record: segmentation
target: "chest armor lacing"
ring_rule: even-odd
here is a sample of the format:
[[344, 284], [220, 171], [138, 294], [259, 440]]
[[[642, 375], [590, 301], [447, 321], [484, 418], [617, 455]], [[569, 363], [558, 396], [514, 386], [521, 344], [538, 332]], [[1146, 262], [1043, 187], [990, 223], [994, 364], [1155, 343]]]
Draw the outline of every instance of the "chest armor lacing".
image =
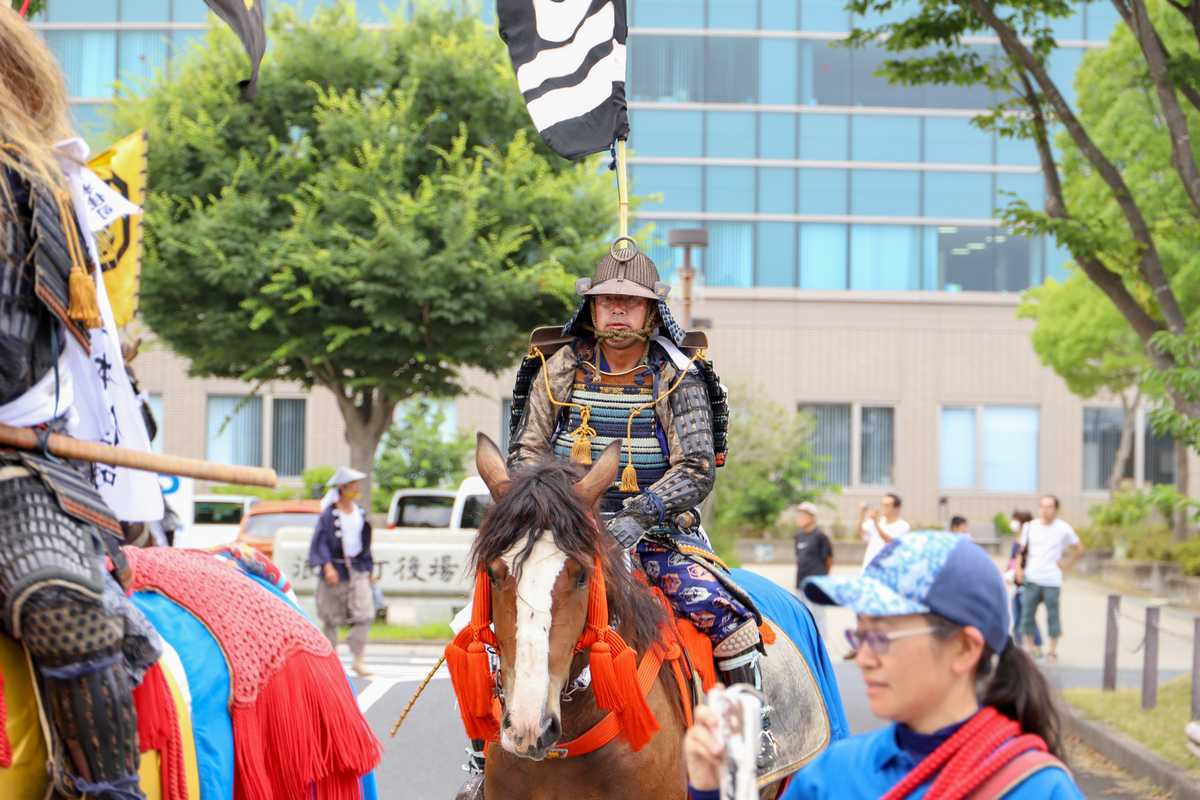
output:
[[[581, 367], [576, 374], [569, 402], [590, 408], [590, 425], [597, 433], [591, 441], [592, 461], [596, 460], [608, 445], [615, 440], [622, 442], [621, 467], [628, 465], [631, 452], [638, 486], [643, 490], [661, 479], [670, 465], [652, 403], [654, 396], [653, 382], [649, 370], [641, 370], [635, 374], [620, 376], [594, 375], [589, 367]], [[554, 438], [555, 455], [569, 459], [575, 440], [571, 432], [578, 429], [582, 420], [581, 409], [573, 404]], [[620, 481], [615, 481], [603, 497], [602, 506], [603, 511], [618, 511], [624, 499], [639, 493], [620, 491]], [[633, 417], [630, 441], [626, 441], [630, 412], [642, 405], [648, 406]]]

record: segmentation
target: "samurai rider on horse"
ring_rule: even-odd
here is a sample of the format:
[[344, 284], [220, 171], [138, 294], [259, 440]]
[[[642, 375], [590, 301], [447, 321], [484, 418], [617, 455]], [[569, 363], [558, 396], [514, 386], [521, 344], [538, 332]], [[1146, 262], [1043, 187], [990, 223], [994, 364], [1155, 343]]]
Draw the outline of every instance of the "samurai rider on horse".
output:
[[[726, 684], [746, 683], [762, 689], [759, 617], [749, 598], [730, 579], [701, 526], [699, 507], [712, 490], [717, 467], [724, 461], [728, 416], [725, 392], [704, 353], [702, 334], [686, 334], [673, 318], [666, 301], [670, 286], [660, 281], [656, 265], [627, 238], [618, 239], [597, 266], [594, 277], [580, 279], [575, 287], [582, 300], [569, 322], [561, 328], [535, 330], [528, 355], [519, 369], [514, 390], [508, 467], [531, 463], [550, 455], [589, 465], [614, 441], [623, 441], [620, 477], [601, 498], [600, 511], [609, 534], [632, 556], [653, 585], [661, 589], [675, 613], [711, 639], [719, 679]], [[468, 770], [472, 775], [458, 797], [469, 797], [483, 775], [484, 743], [475, 740]], [[758, 768], [769, 769], [776, 754], [765, 707]]]

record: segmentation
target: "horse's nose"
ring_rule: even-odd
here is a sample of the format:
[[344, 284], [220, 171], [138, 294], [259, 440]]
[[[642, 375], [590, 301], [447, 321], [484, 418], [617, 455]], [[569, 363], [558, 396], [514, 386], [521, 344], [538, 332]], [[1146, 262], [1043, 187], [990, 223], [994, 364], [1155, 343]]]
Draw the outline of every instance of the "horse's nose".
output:
[[542, 719], [541, 731], [537, 743], [537, 749], [543, 752], [547, 750], [557, 743], [561, 735], [561, 725], [558, 716], [553, 714], [548, 714]]

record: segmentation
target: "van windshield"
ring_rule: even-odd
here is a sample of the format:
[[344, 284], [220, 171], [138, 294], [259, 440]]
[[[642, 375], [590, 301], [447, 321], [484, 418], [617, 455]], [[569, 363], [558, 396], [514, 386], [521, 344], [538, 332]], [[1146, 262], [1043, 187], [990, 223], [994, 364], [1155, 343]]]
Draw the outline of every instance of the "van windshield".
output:
[[241, 520], [244, 510], [243, 502], [239, 500], [233, 501], [217, 501], [197, 500], [194, 504], [194, 511], [193, 518], [194, 524], [208, 524], [237, 525]]
[[454, 501], [454, 497], [432, 496], [409, 496], [400, 498], [397, 503], [395, 518], [391, 522], [398, 527], [444, 528], [450, 527]]
[[467, 496], [463, 509], [461, 527], [465, 529], [479, 529], [487, 510], [492, 504], [492, 498], [487, 494]]

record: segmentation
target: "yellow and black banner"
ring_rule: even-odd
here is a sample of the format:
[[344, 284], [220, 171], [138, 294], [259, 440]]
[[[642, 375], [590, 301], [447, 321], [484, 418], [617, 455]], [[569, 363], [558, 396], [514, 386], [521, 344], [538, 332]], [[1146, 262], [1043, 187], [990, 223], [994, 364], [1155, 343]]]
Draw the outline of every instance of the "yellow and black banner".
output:
[[[121, 216], [108, 225], [99, 236], [100, 261], [106, 288], [117, 326], [123, 326], [129, 322], [136, 312], [142, 247], [142, 214], [136, 213]], [[147, 162], [147, 137], [144, 129], [123, 138], [91, 160], [88, 166], [103, 182], [135, 206], [141, 207], [145, 202]]]

